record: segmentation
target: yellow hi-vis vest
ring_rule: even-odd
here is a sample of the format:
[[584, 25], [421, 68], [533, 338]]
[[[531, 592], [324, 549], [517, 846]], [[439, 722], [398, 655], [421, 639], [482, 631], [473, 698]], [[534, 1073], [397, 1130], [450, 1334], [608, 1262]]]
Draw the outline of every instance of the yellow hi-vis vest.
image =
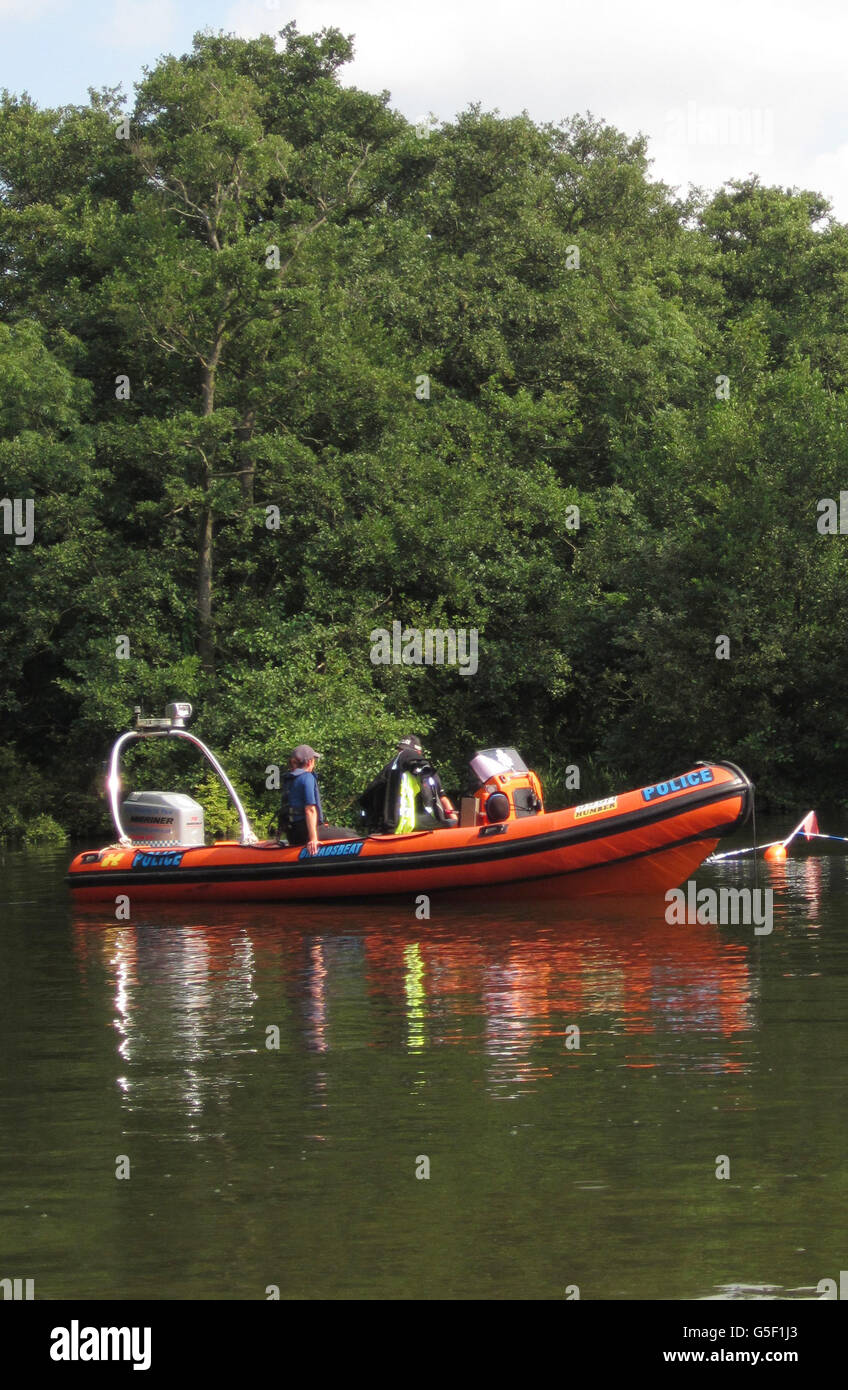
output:
[[416, 798], [420, 792], [421, 788], [420, 780], [408, 772], [404, 772], [401, 778], [400, 789], [398, 822], [395, 830], [396, 834], [410, 833], [416, 829]]

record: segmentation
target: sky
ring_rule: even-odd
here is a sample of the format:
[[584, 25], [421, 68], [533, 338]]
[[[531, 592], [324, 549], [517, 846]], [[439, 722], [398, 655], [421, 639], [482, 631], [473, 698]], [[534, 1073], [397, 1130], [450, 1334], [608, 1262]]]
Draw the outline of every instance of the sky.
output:
[[355, 37], [356, 57], [341, 79], [371, 91], [389, 90], [392, 106], [416, 122], [430, 115], [448, 121], [474, 101], [508, 116], [526, 110], [535, 121], [556, 121], [587, 110], [629, 134], [646, 134], [655, 176], [684, 191], [691, 183], [707, 190], [756, 172], [764, 183], [807, 188], [825, 193], [840, 220], [848, 222], [848, 8], [847, 0], [711, 0], [704, 5], [678, 0], [394, 0], [125, 0], [0, 0], [0, 87], [29, 94], [42, 106], [85, 103], [88, 88], [121, 85], [129, 95], [145, 64], [153, 65], [161, 54], [187, 52], [194, 32], [206, 28], [248, 36], [276, 32], [291, 19], [307, 34], [331, 25]]

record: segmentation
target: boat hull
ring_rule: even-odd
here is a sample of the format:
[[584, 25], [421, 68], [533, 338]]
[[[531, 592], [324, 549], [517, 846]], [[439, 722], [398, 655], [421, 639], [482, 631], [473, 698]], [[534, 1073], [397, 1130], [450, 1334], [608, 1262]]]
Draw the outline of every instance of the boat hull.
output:
[[512, 820], [502, 825], [437, 830], [321, 844], [315, 857], [302, 848], [268, 842], [247, 846], [231, 841], [196, 847], [111, 847], [78, 855], [69, 867], [68, 881], [77, 901], [108, 901], [123, 893], [137, 901], [292, 901], [354, 899], [457, 891], [562, 898], [607, 894], [661, 893], [682, 883], [715, 848], [720, 838], [741, 826], [749, 813], [752, 789], [746, 775], [730, 763], [709, 763], [653, 785], [584, 806]]

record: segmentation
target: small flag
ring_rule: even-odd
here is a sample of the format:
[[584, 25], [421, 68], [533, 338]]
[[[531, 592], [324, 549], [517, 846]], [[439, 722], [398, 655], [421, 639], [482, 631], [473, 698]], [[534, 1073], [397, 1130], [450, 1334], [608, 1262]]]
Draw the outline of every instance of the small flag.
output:
[[804, 834], [807, 839], [819, 834], [819, 828], [815, 811], [810, 811], [802, 823], [802, 829]]

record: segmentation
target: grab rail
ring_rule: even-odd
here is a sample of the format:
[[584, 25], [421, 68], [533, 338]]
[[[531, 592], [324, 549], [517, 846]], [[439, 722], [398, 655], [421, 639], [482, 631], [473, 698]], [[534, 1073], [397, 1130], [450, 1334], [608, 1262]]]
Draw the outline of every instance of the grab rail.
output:
[[126, 833], [121, 821], [118, 800], [121, 784], [119, 766], [121, 749], [131, 740], [147, 738], [172, 737], [185, 738], [200, 750], [210, 763], [232, 799], [239, 816], [241, 832], [240, 845], [258, 844], [258, 839], [253, 831], [246, 813], [236, 790], [217, 758], [201, 740], [183, 728], [172, 727], [167, 729], [131, 730], [119, 737], [112, 749], [107, 785], [109, 794], [111, 812], [120, 843], [129, 847], [134, 843]]

